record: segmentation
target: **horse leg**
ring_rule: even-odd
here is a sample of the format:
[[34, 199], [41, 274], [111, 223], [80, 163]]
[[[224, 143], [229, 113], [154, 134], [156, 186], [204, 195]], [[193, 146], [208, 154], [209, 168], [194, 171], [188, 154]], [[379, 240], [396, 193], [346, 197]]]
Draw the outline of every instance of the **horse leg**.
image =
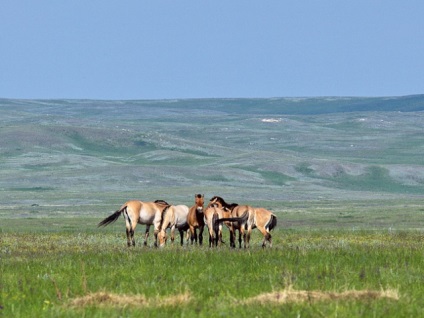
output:
[[130, 247], [131, 247], [131, 229], [132, 228], [128, 227], [126, 229], [127, 242], [127, 246]]
[[133, 246], [135, 246], [134, 233], [137, 223], [133, 224], [130, 217], [129, 217], [127, 213], [125, 218], [126, 222], [126, 227], [127, 245], [128, 247]]
[[158, 247], [158, 236], [159, 230], [154, 230], [154, 240], [155, 238], [154, 245], [156, 247]]
[[239, 244], [239, 248], [242, 248], [242, 233], [240, 229], [239, 231], [239, 240], [238, 238]]
[[195, 241], [197, 244], [197, 231], [195, 227], [194, 226], [190, 226], [191, 242], [192, 245]]
[[203, 241], [203, 236], [204, 226], [200, 226], [202, 227], [199, 227], [199, 245], [202, 245]]
[[233, 226], [234, 225], [230, 225], [229, 227], [228, 225], [230, 236], [230, 246], [231, 248], [235, 248], [235, 230]]
[[218, 233], [214, 234], [216, 235], [215, 240], [215, 247], [217, 247], [219, 242], [221, 241], [219, 241], [220, 239], [220, 233], [218, 229]]
[[197, 244], [198, 242], [198, 231], [196, 228], [194, 231], [194, 243]]
[[269, 246], [271, 249], [272, 245], [272, 237], [270, 233], [268, 232], [267, 231], [266, 239], [267, 239], [269, 243]]
[[233, 231], [231, 229], [230, 232], [230, 246], [231, 248], [235, 248], [235, 236]]
[[187, 230], [186, 233], [186, 238], [187, 246], [189, 244], [191, 236], [190, 230]]
[[150, 225], [146, 225], [145, 235], [144, 246], [147, 246], [147, 240], [149, 236]]
[[249, 225], [249, 229], [248, 227], [246, 237], [247, 248], [251, 247], [250, 246], [250, 241], [252, 229]]
[[271, 234], [264, 228], [260, 226], [258, 226], [259, 231], [263, 234], [264, 239], [263, 240], [262, 247], [265, 248], [266, 246], [266, 242], [268, 241], [270, 245], [270, 247], [272, 247], [271, 238]]
[[172, 228], [171, 226], [171, 232], [170, 230], [171, 234], [170, 232], [171, 238], [171, 242], [173, 245], [175, 238], [175, 226], [173, 226]]
[[213, 241], [214, 239], [212, 235], [210, 233], [209, 235], [209, 247], [211, 248], [213, 245]]
[[220, 233], [220, 241], [221, 245], [223, 243], [225, 243], [222, 238], [223, 237], [222, 232], [221, 230]]
[[181, 246], [183, 246], [184, 240], [184, 231], [180, 229], [179, 230], [180, 236]]

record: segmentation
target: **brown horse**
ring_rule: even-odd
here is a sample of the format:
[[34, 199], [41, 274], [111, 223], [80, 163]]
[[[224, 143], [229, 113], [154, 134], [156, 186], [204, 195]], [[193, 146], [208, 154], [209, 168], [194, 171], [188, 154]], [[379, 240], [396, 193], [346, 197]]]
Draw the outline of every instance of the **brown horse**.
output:
[[166, 232], [167, 228], [171, 228], [171, 241], [173, 244], [175, 237], [175, 229], [178, 229], [179, 233], [180, 233], [181, 245], [182, 246], [184, 242], [184, 231], [188, 231], [189, 227], [188, 226], [187, 219], [189, 208], [185, 205], [169, 205], [163, 210], [160, 228], [160, 231], [158, 235], [159, 241], [159, 246], [164, 246], [166, 242], [167, 238]]
[[[199, 239], [199, 245], [202, 245], [203, 241], [203, 232], [205, 224], [204, 219], [204, 195], [199, 194], [195, 194], [195, 203], [189, 210], [187, 218], [187, 222], [189, 226], [191, 237], [191, 243], [196, 242], [197, 244], [197, 239]], [[199, 236], [197, 236], [197, 229], [199, 229]]]
[[157, 237], [160, 227], [161, 217], [163, 209], [169, 204], [162, 200], [158, 200], [154, 202], [146, 202], [133, 200], [125, 203], [116, 211], [111, 215], [103, 220], [98, 225], [98, 227], [102, 226], [106, 226], [116, 221], [122, 213], [123, 214], [126, 224], [127, 246], [135, 246], [134, 233], [137, 223], [146, 225], [144, 245], [147, 245], [147, 239], [149, 235], [149, 230], [151, 225], [154, 225], [155, 245], [157, 247]]
[[[232, 222], [232, 229], [230, 229], [230, 236], [231, 246], [235, 248], [235, 231], [239, 229], [239, 247], [241, 248], [241, 238], [243, 235], [244, 247], [249, 247], [251, 232], [254, 228], [258, 228], [264, 236], [264, 240], [262, 246], [265, 247], [267, 240], [272, 247], [271, 235], [270, 232], [277, 224], [277, 216], [264, 208], [254, 208], [247, 205], [241, 206], [235, 203], [229, 204], [222, 198], [215, 195], [210, 201], [210, 203], [215, 203], [222, 207], [231, 211], [231, 217], [240, 217], [241, 211], [248, 211], [248, 217], [246, 222]], [[223, 218], [220, 222], [227, 220], [231, 220]]]

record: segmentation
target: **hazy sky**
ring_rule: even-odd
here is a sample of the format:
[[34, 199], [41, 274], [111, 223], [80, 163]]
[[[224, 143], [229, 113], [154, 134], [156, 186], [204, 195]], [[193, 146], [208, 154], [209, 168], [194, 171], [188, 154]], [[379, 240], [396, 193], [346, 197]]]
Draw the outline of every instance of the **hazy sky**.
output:
[[369, 96], [394, 96], [424, 93], [424, 1], [323, 0], [258, 1], [240, 0], [189, 1], [133, 0], [118, 1], [104, 0], [0, 0], [0, 98], [77, 98], [100, 99], [152, 99], [230, 97]]

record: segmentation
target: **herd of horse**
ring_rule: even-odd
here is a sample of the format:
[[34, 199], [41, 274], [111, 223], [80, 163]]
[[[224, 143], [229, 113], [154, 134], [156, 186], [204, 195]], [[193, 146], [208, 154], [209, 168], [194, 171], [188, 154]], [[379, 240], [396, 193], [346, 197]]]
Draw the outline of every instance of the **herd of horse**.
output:
[[264, 208], [256, 208], [249, 205], [241, 205], [234, 203], [228, 204], [222, 197], [216, 196], [212, 197], [205, 209], [204, 194], [194, 194], [194, 205], [189, 208], [185, 205], [172, 205], [163, 200], [157, 200], [153, 202], [146, 202], [135, 200], [126, 202], [115, 212], [100, 222], [98, 226], [105, 226], [116, 221], [122, 213], [126, 224], [127, 246], [135, 246], [134, 232], [138, 223], [146, 225], [144, 240], [146, 246], [152, 224], [154, 228], [154, 246], [164, 246], [168, 238], [166, 231], [170, 228], [170, 238], [173, 243], [175, 239], [175, 229], [180, 232], [180, 244], [184, 245], [184, 235], [187, 241], [201, 245], [203, 244], [203, 232], [206, 225], [209, 235], [209, 247], [217, 246], [224, 242], [222, 238], [222, 229], [224, 224], [229, 230], [230, 236], [230, 247], [236, 248], [236, 231], [238, 231], [239, 248], [242, 248], [242, 242], [245, 249], [250, 246], [251, 231], [256, 228], [262, 233], [263, 237], [262, 247], [272, 246], [272, 238], [270, 231], [278, 224], [276, 215]]

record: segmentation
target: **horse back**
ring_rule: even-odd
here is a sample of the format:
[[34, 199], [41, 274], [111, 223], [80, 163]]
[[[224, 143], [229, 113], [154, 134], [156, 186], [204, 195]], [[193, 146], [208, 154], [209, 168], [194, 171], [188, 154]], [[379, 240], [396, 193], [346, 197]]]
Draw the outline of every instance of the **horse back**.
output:
[[184, 205], [176, 205], [178, 206], [174, 206], [174, 214], [176, 226], [179, 227], [184, 225], [187, 224], [187, 219], [189, 211], [189, 210], [188, 206]]
[[209, 206], [204, 212], [204, 217], [205, 219], [210, 232], [213, 231], [216, 227], [215, 225], [217, 224], [216, 220], [222, 218], [223, 218], [223, 211], [221, 208], [213, 206]]
[[134, 200], [130, 200], [132, 201], [128, 201], [122, 205], [121, 210], [125, 207], [127, 212], [130, 216], [133, 220], [133, 218], [138, 219], [139, 217], [140, 212], [142, 204], [142, 202], [140, 201]]
[[138, 222], [141, 224], [152, 224], [156, 221], [157, 222], [161, 220], [162, 216], [162, 212], [166, 207], [166, 205], [158, 204], [154, 202], [141, 202], [140, 200], [140, 206], [138, 218]]
[[255, 211], [255, 224], [268, 229], [271, 230], [276, 226], [277, 222], [277, 218], [275, 214], [264, 208], [256, 208]]

